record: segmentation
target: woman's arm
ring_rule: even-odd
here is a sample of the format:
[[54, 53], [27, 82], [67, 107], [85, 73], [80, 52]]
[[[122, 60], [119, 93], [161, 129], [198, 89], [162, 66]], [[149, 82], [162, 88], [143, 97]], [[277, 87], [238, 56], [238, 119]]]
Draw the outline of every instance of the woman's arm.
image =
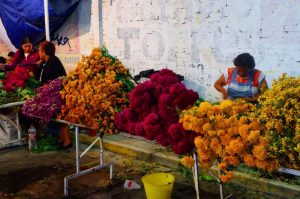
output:
[[214, 86], [216, 90], [222, 93], [224, 99], [226, 99], [228, 96], [227, 90], [223, 87], [226, 85], [225, 75], [224, 77], [223, 73], [215, 83]]

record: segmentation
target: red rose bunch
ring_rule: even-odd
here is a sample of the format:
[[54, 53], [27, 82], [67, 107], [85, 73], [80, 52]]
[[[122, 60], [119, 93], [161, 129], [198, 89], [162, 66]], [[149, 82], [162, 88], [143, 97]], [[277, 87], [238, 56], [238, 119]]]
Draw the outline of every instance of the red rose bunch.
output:
[[178, 112], [194, 104], [198, 98], [198, 93], [192, 90], [188, 90], [180, 81], [175, 73], [167, 69], [162, 69], [161, 71], [151, 75], [150, 80], [138, 85], [129, 95], [130, 102], [130, 106], [122, 112], [117, 114], [115, 121], [115, 124], [120, 131], [128, 132], [129, 134], [142, 136], [150, 140], [155, 140], [163, 146], [172, 146], [172, 150], [177, 154], [185, 154], [193, 150], [195, 134], [191, 131], [185, 130], [182, 125], [183, 124], [178, 123], [179, 119], [179, 115]]

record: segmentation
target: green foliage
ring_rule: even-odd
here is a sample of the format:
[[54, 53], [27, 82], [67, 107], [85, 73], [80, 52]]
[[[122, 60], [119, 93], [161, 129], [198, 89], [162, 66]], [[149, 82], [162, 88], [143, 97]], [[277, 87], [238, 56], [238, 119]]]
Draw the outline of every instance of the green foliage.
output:
[[39, 153], [43, 152], [50, 151], [58, 150], [58, 146], [56, 144], [56, 138], [52, 136], [48, 135], [48, 136], [40, 138], [39, 140], [38, 138], [37, 144], [37, 148], [32, 151], [32, 152]]
[[5, 79], [5, 75], [6, 77], [5, 73], [6, 72], [0, 72], [0, 79]]

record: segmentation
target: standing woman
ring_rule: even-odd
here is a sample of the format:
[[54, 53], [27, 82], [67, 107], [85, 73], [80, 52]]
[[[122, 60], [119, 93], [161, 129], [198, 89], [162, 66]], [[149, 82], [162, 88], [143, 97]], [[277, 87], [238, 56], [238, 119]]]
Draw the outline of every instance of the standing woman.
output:
[[216, 90], [222, 93], [224, 99], [233, 99], [242, 98], [247, 100], [253, 102], [257, 101], [257, 99], [261, 92], [263, 87], [268, 88], [267, 83], [264, 74], [259, 70], [255, 69], [255, 62], [253, 57], [248, 53], [244, 53], [239, 55], [234, 59], [233, 63], [235, 67], [228, 68], [226, 72], [221, 75], [219, 79], [215, 82], [214, 86]]
[[35, 74], [38, 68], [38, 64], [36, 64], [39, 60], [39, 53], [34, 48], [33, 50], [33, 45], [29, 37], [25, 37], [22, 42], [21, 48], [15, 53], [11, 63], [11, 65], [6, 65], [5, 70], [14, 70], [18, 64], [19, 65], [22, 67], [24, 67]]

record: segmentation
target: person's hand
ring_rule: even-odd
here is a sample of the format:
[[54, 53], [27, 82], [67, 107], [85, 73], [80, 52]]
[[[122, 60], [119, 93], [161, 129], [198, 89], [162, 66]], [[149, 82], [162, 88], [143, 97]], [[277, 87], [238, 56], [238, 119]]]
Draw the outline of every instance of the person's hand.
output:
[[43, 61], [44, 60], [40, 60], [35, 63], [39, 65], [43, 62]]
[[228, 94], [226, 90], [225, 89], [222, 93], [223, 97], [223, 99], [227, 99], [228, 98]]
[[5, 65], [1, 63], [0, 66], [0, 71], [4, 71], [5, 67]]
[[34, 77], [34, 75], [32, 71], [30, 71], [29, 74], [30, 77]]

